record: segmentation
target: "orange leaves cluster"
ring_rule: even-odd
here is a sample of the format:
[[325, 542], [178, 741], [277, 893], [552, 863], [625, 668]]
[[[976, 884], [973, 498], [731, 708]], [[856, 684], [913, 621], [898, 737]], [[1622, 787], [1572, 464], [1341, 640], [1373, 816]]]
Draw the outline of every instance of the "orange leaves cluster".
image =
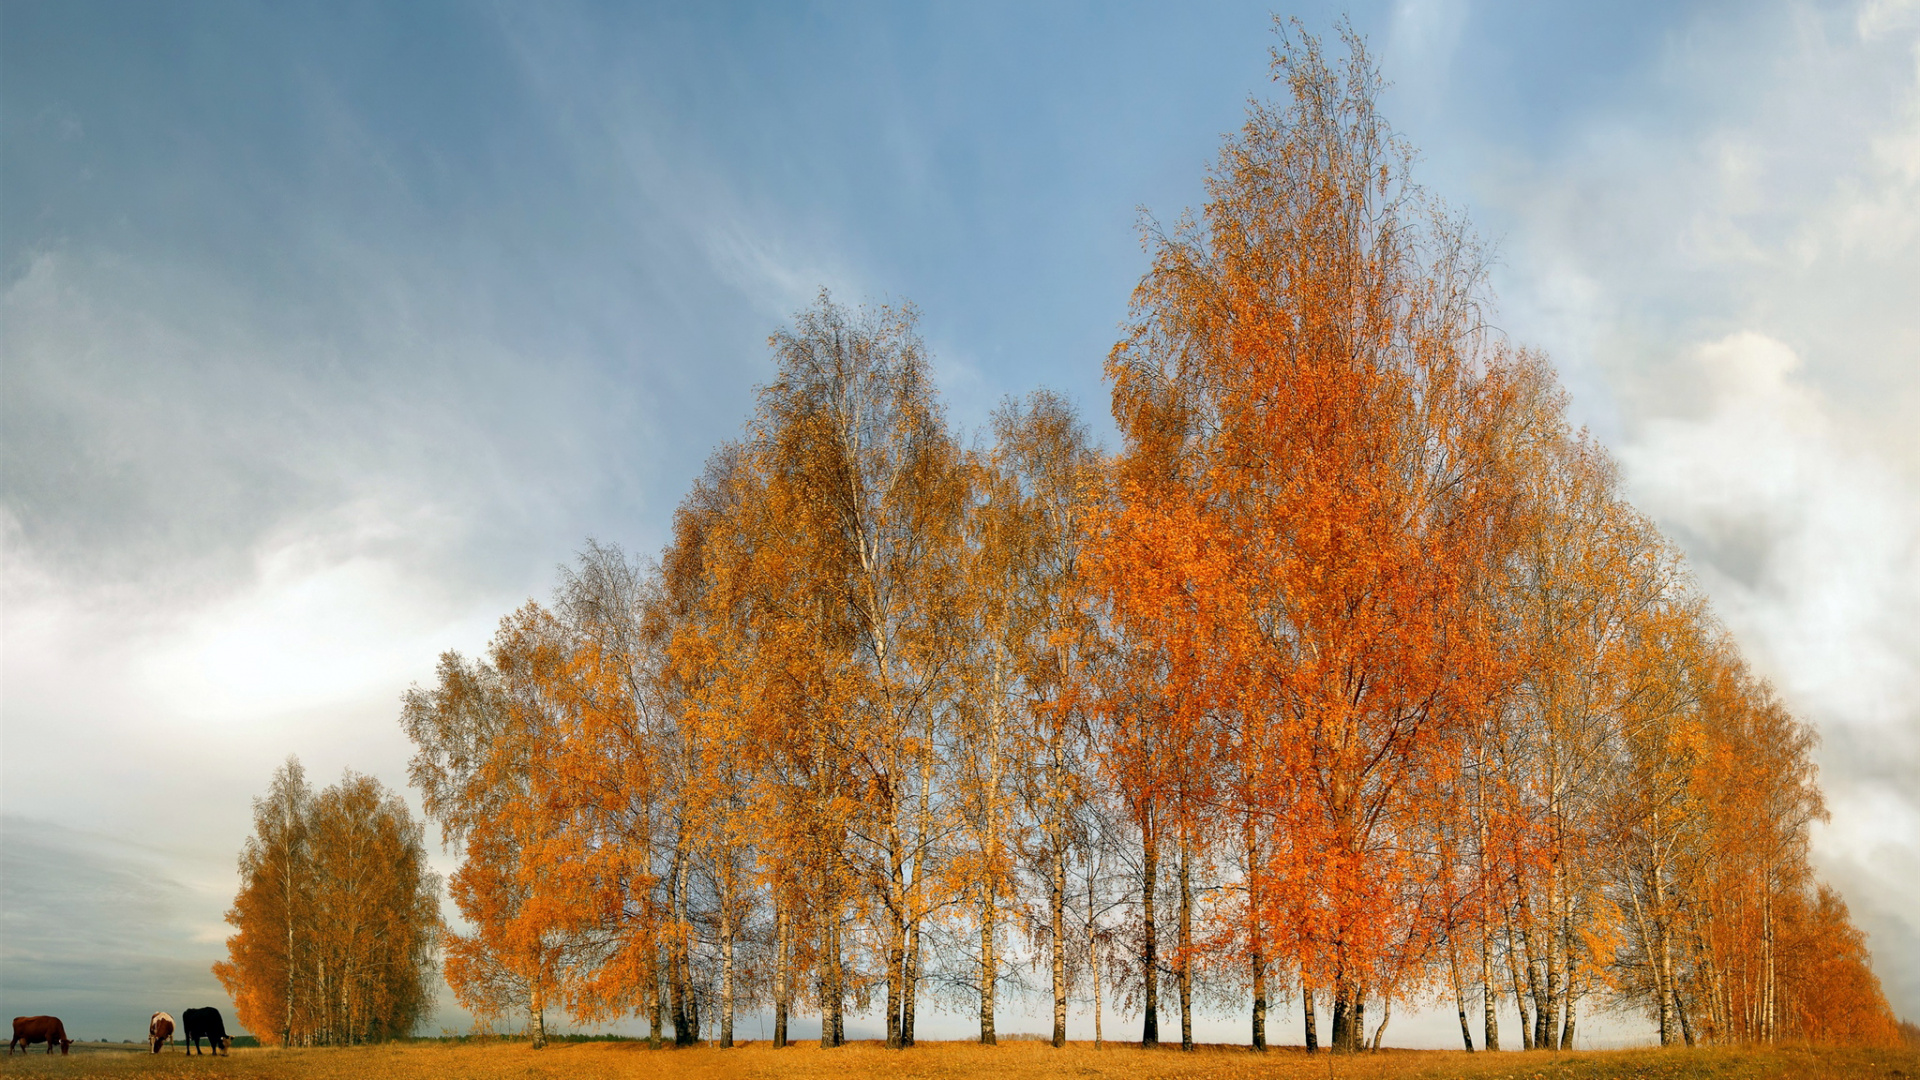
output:
[[[1406, 178], [1406, 156], [1372, 106], [1376, 79], [1360, 54], [1344, 80], [1333, 75], [1310, 40], [1287, 59], [1294, 105], [1279, 112], [1257, 107], [1213, 177], [1203, 223], [1155, 240], [1153, 268], [1136, 293], [1134, 329], [1108, 362], [1125, 450], [1117, 466], [1119, 490], [1099, 570], [1118, 623], [1156, 655], [1151, 704], [1115, 716], [1117, 726], [1150, 725], [1196, 760], [1150, 781], [1184, 822], [1226, 806], [1273, 839], [1247, 874], [1260, 878], [1258, 922], [1277, 925], [1306, 982], [1334, 989], [1337, 1025], [1354, 994], [1400, 981], [1423, 843], [1408, 836], [1457, 762], [1458, 741], [1501, 689], [1490, 576], [1515, 539], [1514, 504], [1497, 456], [1509, 383], [1525, 374], [1517, 360], [1482, 341], [1475, 300], [1476, 269], [1457, 226], [1433, 215]], [[1218, 790], [1210, 758], [1237, 761], [1237, 791]]]
[[[1126, 655], [1126, 691], [1107, 698], [1113, 776], [1145, 845], [1149, 894], [1158, 833], [1168, 828], [1182, 851], [1182, 925], [1174, 968], [1186, 979], [1186, 861], [1193, 853], [1237, 849], [1244, 900], [1233, 917], [1256, 959], [1282, 960], [1304, 994], [1323, 993], [1333, 1006], [1335, 1046], [1357, 1046], [1365, 998], [1408, 996], [1447, 972], [1468, 1044], [1466, 989], [1481, 989], [1487, 1042], [1494, 1043], [1498, 967], [1507, 966], [1529, 1046], [1570, 1043], [1576, 1003], [1597, 991], [1650, 1008], [1665, 1039], [1773, 1039], [1786, 1033], [1793, 991], [1779, 978], [1780, 913], [1810, 905], [1804, 829], [1816, 810], [1804, 730], [1746, 673], [1658, 532], [1619, 498], [1605, 453], [1567, 430], [1550, 368], [1485, 332], [1473, 243], [1410, 182], [1409, 154], [1374, 109], [1379, 81], [1357, 40], [1337, 70], [1309, 37], [1286, 45], [1276, 63], [1292, 94], [1282, 107], [1257, 106], [1214, 170], [1202, 216], [1149, 239], [1153, 265], [1135, 293], [1133, 326], [1107, 363], [1123, 445], [1093, 567]], [[1867, 994], [1845, 1010], [1879, 1031], [1885, 1007]], [[1702, 769], [1706, 752], [1724, 755], [1717, 773]], [[1799, 948], [1847, 951], [1844, 939]]]
[[229, 958], [212, 969], [235, 1003], [240, 1025], [270, 1045], [351, 1045], [405, 1036], [431, 1012], [440, 930], [437, 877], [427, 867], [422, 831], [400, 798], [371, 778], [351, 773], [317, 794], [308, 787], [298, 761], [291, 759], [276, 773], [269, 794], [254, 803], [255, 830], [240, 858], [241, 887], [226, 918], [237, 930], [227, 941]]

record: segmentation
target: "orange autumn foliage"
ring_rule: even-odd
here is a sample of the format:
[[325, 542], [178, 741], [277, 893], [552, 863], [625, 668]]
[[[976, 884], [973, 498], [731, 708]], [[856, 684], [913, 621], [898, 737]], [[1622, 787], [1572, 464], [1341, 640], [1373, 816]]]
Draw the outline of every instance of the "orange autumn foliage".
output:
[[505, 621], [485, 664], [445, 659], [438, 689], [409, 694], [406, 719], [428, 812], [464, 850], [454, 894], [473, 930], [450, 939], [448, 978], [474, 1008], [561, 1006], [580, 1018], [643, 1015], [654, 1035], [731, 1044], [738, 1010], [767, 1007], [782, 1046], [793, 1014], [818, 1016], [823, 1047], [843, 1043], [847, 1013], [878, 1008], [888, 1045], [908, 1046], [926, 1006], [976, 1011], [985, 1044], [1020, 953], [1046, 968], [1058, 1045], [1073, 1001], [1119, 1002], [1157, 1043], [1163, 1004], [1176, 1004], [1184, 1048], [1202, 1008], [1248, 1009], [1251, 1043], [1265, 1047], [1273, 1003], [1297, 1001], [1310, 1047], [1324, 1006], [1337, 1051], [1380, 1045], [1394, 1004], [1450, 997], [1467, 1046], [1497, 1047], [1499, 1002], [1518, 1006], [1523, 1047], [1570, 1048], [1583, 1010], [1639, 1010], [1669, 1042], [1887, 1041], [1895, 1030], [1860, 936], [1808, 863], [1808, 830], [1821, 813], [1808, 728], [1747, 670], [1667, 540], [1625, 500], [1604, 449], [1570, 426], [1550, 364], [1492, 331], [1473, 237], [1412, 181], [1412, 155], [1376, 110], [1380, 79], [1357, 39], [1339, 64], [1297, 35], [1275, 57], [1287, 93], [1226, 142], [1199, 214], [1147, 237], [1152, 262], [1108, 365], [1120, 452], [1096, 451], [1067, 402], [1044, 392], [996, 412], [989, 444], [970, 451], [947, 425], [910, 307], [853, 312], [824, 297], [771, 340], [776, 367], [740, 442], [719, 448], [676, 514], [671, 542], [652, 565], [591, 544], [548, 608], [531, 604]]
[[442, 928], [438, 908], [438, 878], [427, 868], [422, 829], [399, 796], [369, 777], [348, 772], [340, 782], [316, 793], [309, 787], [298, 760], [290, 758], [275, 774], [269, 794], [254, 801], [255, 830], [240, 858], [241, 886], [226, 920], [237, 929], [227, 942], [229, 956], [212, 970], [235, 1003], [239, 1024], [269, 1046], [345, 1046], [405, 1037], [431, 1013], [436, 956]]
[[1478, 271], [1458, 226], [1435, 215], [1406, 176], [1408, 155], [1373, 109], [1375, 78], [1357, 45], [1347, 72], [1335, 76], [1311, 41], [1285, 58], [1293, 105], [1280, 111], [1257, 107], [1212, 177], [1203, 222], [1154, 239], [1154, 266], [1135, 296], [1136, 325], [1108, 363], [1125, 448], [1118, 466], [1120, 492], [1098, 568], [1119, 621], [1151, 657], [1135, 668], [1148, 683], [1114, 715], [1123, 755], [1155, 724], [1176, 753], [1150, 752], [1162, 775], [1127, 778], [1128, 788], [1158, 790], [1184, 833], [1195, 815], [1219, 802], [1208, 748], [1234, 745], [1249, 768], [1239, 793], [1256, 828], [1274, 831], [1261, 899], [1278, 948], [1308, 983], [1333, 993], [1335, 1044], [1347, 1043], [1347, 1010], [1367, 991], [1406, 982], [1428, 848], [1425, 796], [1454, 764], [1469, 721], [1503, 686], [1484, 574], [1512, 541], [1510, 496], [1493, 453], [1509, 357], [1483, 340], [1474, 293]]

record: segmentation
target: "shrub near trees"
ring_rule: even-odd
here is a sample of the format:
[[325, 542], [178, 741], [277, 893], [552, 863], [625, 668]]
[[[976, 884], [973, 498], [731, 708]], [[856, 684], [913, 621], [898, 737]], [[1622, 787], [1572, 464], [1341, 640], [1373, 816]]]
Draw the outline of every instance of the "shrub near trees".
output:
[[1568, 425], [1550, 366], [1486, 329], [1479, 258], [1468, 232], [1411, 183], [1408, 152], [1374, 110], [1380, 82], [1358, 41], [1338, 68], [1303, 37], [1278, 50], [1287, 101], [1254, 109], [1213, 170], [1201, 214], [1147, 240], [1152, 262], [1107, 368], [1122, 448], [1101, 455], [1064, 401], [1042, 392], [998, 410], [987, 447], [967, 447], [944, 421], [909, 307], [852, 312], [824, 298], [772, 339], [777, 367], [740, 442], [720, 447], [675, 516], [672, 542], [654, 565], [590, 544], [554, 598], [507, 617], [483, 660], [443, 657], [436, 686], [409, 691], [403, 712], [428, 813], [465, 852], [452, 892], [474, 932], [451, 939], [447, 975], [461, 1001], [485, 1013], [562, 1006], [581, 1020], [636, 1014], [684, 1044], [709, 1031], [727, 1046], [740, 1009], [768, 1008], [781, 1045], [795, 1013], [820, 1017], [823, 1045], [844, 1040], [846, 1011], [880, 1010], [889, 1045], [911, 1045], [922, 1008], [977, 1009], [981, 1042], [994, 1042], [997, 1003], [1029, 989], [1051, 998], [1057, 1045], [1073, 1000], [1140, 1014], [1147, 1044], [1174, 1010], [1187, 1048], [1197, 1010], [1242, 1012], [1263, 1048], [1279, 1004], [1292, 1001], [1308, 1046], [1378, 1047], [1396, 1001], [1453, 1000], [1466, 1047], [1500, 1045], [1497, 1003], [1513, 1000], [1523, 1047], [1570, 1048], [1581, 1013], [1605, 1004], [1643, 1009], [1667, 1041], [1891, 1041], [1897, 1033], [1857, 930], [1807, 865], [1807, 829], [1822, 814], [1806, 728], [1749, 672], [1660, 533], [1622, 499], [1606, 453]]
[[349, 772], [337, 783], [315, 794], [297, 760], [291, 758], [275, 775], [268, 795], [254, 801], [255, 828], [240, 859], [241, 887], [226, 920], [238, 929], [227, 941], [229, 958], [212, 969], [234, 1002], [240, 1025], [271, 1046], [350, 1045], [404, 1037], [431, 1012], [438, 969], [439, 881], [427, 866], [423, 831], [400, 797], [371, 778]]

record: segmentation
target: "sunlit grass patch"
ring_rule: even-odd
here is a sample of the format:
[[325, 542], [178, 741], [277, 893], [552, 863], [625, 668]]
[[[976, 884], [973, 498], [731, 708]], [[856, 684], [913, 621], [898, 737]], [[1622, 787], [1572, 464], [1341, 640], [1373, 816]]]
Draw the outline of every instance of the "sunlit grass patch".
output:
[[1171, 1046], [1149, 1051], [1128, 1045], [1073, 1043], [1062, 1049], [1024, 1039], [989, 1048], [966, 1042], [932, 1043], [900, 1052], [876, 1043], [854, 1043], [829, 1051], [807, 1042], [777, 1050], [762, 1040], [724, 1051], [710, 1047], [650, 1050], [644, 1042], [555, 1043], [538, 1052], [523, 1042], [411, 1042], [362, 1047], [282, 1050], [242, 1048], [223, 1058], [188, 1055], [176, 1047], [154, 1056], [137, 1044], [76, 1044], [71, 1055], [13, 1055], [0, 1068], [8, 1076], [95, 1077], [217, 1077], [302, 1080], [431, 1080], [453, 1076], [481, 1080], [599, 1080], [945, 1080], [949, 1078], [1168, 1080], [1431, 1080], [1454, 1077], [1494, 1080], [1744, 1080], [1748, 1078], [1920, 1080], [1920, 1051], [1804, 1048], [1592, 1051], [1559, 1055], [1400, 1050], [1353, 1056], [1307, 1055], [1297, 1048], [1279, 1048], [1259, 1056], [1242, 1047], [1208, 1046], [1186, 1054]]

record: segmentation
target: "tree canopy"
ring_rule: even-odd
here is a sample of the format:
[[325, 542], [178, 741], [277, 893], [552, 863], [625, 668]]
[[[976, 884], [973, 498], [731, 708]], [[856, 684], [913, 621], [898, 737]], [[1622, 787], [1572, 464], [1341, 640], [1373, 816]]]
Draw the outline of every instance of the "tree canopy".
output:
[[[550, 1002], [588, 1019], [635, 1013], [683, 1043], [709, 1031], [728, 1046], [739, 1009], [770, 1008], [780, 1045], [796, 1012], [820, 1016], [823, 1045], [844, 1040], [846, 1011], [880, 1008], [889, 1045], [911, 1046], [922, 1007], [978, 1009], [981, 1042], [994, 1042], [997, 1004], [1042, 970], [1058, 1045], [1073, 1000], [1137, 1013], [1148, 1044], [1170, 1008], [1191, 1048], [1195, 1010], [1248, 1010], [1250, 1043], [1265, 1048], [1272, 1005], [1295, 1001], [1307, 1044], [1349, 1051], [1380, 1044], [1395, 1002], [1454, 1001], [1465, 1046], [1500, 1046], [1498, 1002], [1514, 1003], [1523, 1047], [1570, 1048], [1583, 1009], [1641, 1009], [1667, 1042], [1890, 1041], [1898, 1036], [1859, 932], [1808, 863], [1808, 828], [1824, 814], [1810, 756], [1814, 733], [1747, 667], [1667, 539], [1625, 500], [1606, 450], [1569, 424], [1551, 363], [1490, 327], [1481, 252], [1468, 228], [1413, 182], [1413, 153], [1378, 114], [1379, 74], [1355, 37], [1337, 62], [1297, 29], [1275, 51], [1281, 100], [1255, 104], [1214, 165], [1199, 212], [1144, 236], [1150, 263], [1106, 368], [1121, 447], [1097, 450], [1068, 402], [1044, 390], [1004, 404], [972, 443], [947, 424], [911, 306], [848, 309], [825, 294], [770, 340], [775, 369], [738, 441], [719, 446], [675, 515], [672, 541], [654, 562], [591, 542], [554, 596], [507, 616], [483, 661], [444, 656], [435, 686], [409, 691], [403, 715], [427, 812], [465, 856], [451, 889], [473, 932], [449, 937], [447, 976], [461, 1002], [484, 1012], [526, 1009], [536, 1034]], [[274, 869], [278, 789], [263, 810], [259, 881]]]

